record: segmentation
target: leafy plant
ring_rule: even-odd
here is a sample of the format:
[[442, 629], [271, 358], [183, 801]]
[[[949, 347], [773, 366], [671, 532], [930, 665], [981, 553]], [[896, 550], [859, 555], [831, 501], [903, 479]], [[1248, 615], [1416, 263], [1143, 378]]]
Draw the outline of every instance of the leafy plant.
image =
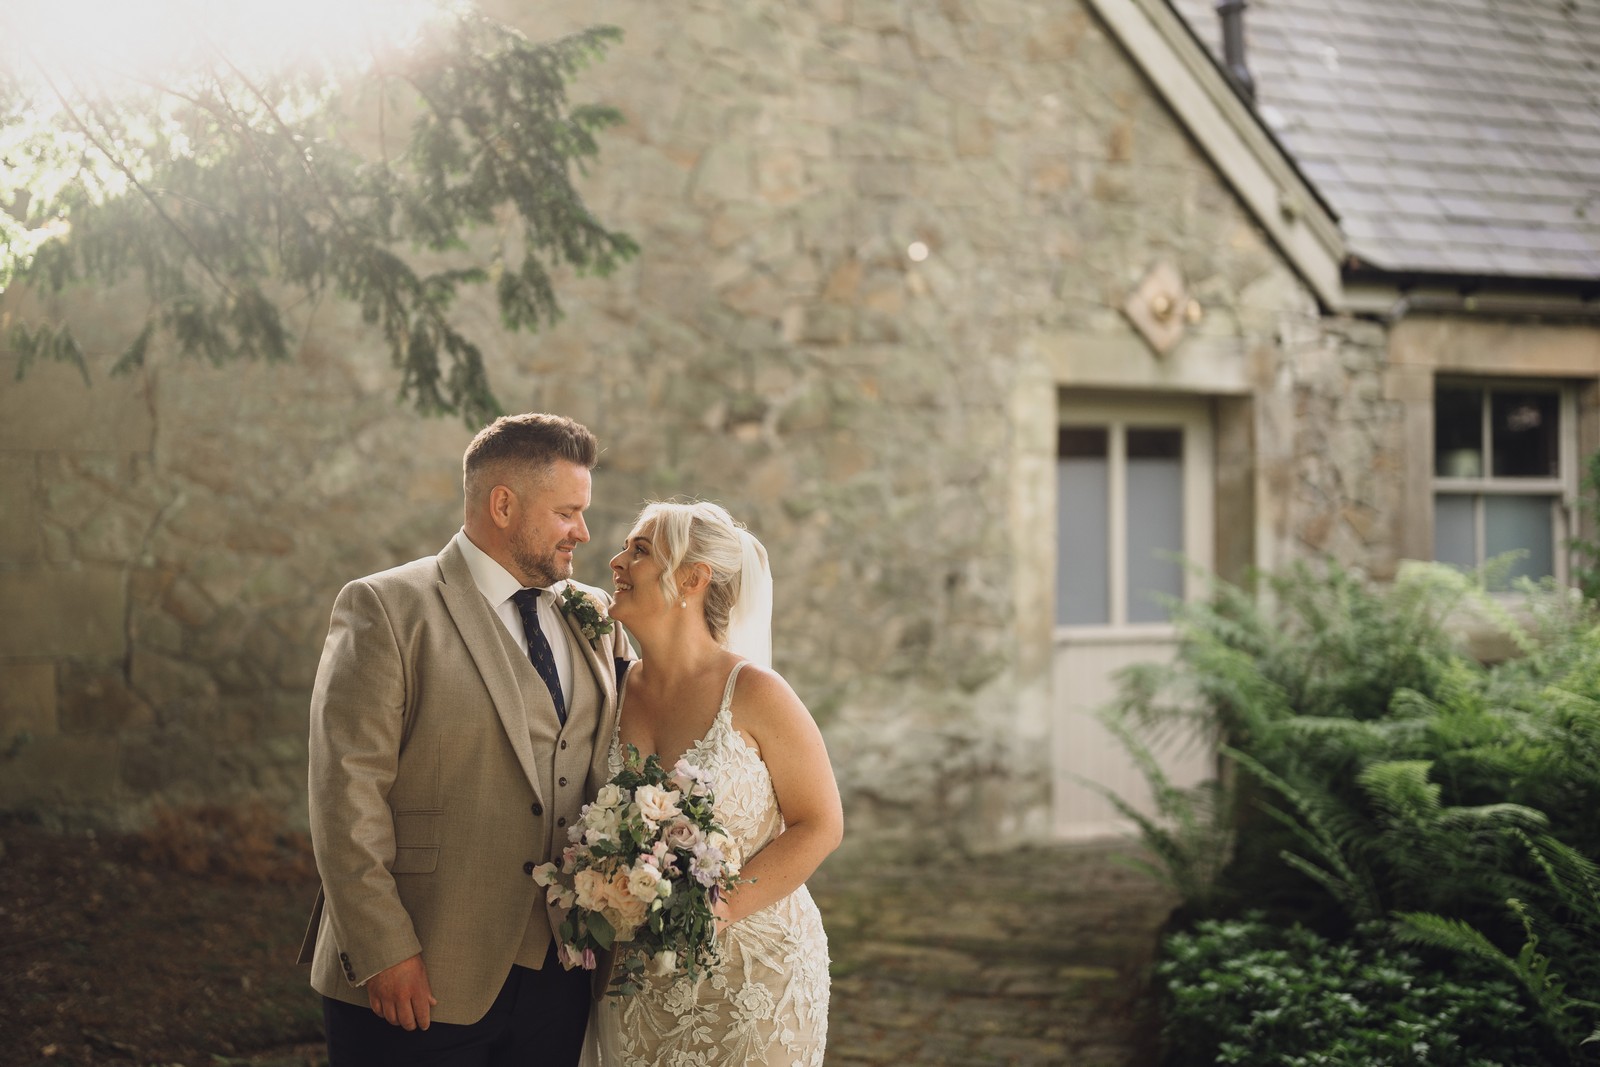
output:
[[[1569, 540], [1567, 544], [1573, 555], [1572, 578], [1574, 584], [1589, 600], [1600, 600], [1600, 531], [1587, 536], [1580, 535]], [[1600, 451], [1596, 451], [1586, 459], [1577, 506], [1581, 520], [1586, 522], [1591, 532], [1600, 529]]]
[[[1128, 674], [1121, 713], [1129, 741], [1175, 721], [1220, 731], [1229, 797], [1218, 797], [1215, 808], [1237, 813], [1233, 859], [1211, 889], [1175, 882], [1194, 901], [1248, 901], [1285, 926], [1304, 922], [1337, 939], [1386, 921], [1433, 950], [1450, 949], [1434, 964], [1451, 982], [1490, 972], [1517, 983], [1530, 1007], [1527, 1023], [1547, 1035], [1554, 1063], [1579, 1062], [1581, 1043], [1600, 1016], [1600, 904], [1593, 867], [1600, 840], [1600, 635], [1593, 606], [1565, 590], [1522, 583], [1519, 605], [1484, 595], [1492, 579], [1434, 565], [1408, 568], [1390, 588], [1372, 587], [1333, 567], [1321, 575], [1305, 567], [1263, 583], [1267, 595], [1221, 585], [1209, 603], [1179, 610], [1180, 648], [1176, 662]], [[1521, 652], [1502, 665], [1479, 664], [1451, 636], [1451, 621], [1467, 615], [1493, 620]], [[1157, 856], [1171, 854], [1175, 823], [1166, 809], [1142, 829]]]
[[1348, 940], [1333, 942], [1299, 925], [1286, 928], [1268, 924], [1258, 912], [1240, 920], [1200, 922], [1193, 931], [1169, 936], [1156, 972], [1163, 996], [1166, 1061], [1176, 1066], [1205, 1063], [1268, 1067], [1427, 1065], [1431, 1067], [1524, 1067], [1564, 1063], [1510, 981], [1484, 973], [1444, 975], [1389, 940], [1381, 926], [1363, 926]]
[[[553, 272], [561, 267], [604, 274], [637, 251], [632, 239], [607, 229], [592, 215], [573, 183], [572, 171], [598, 152], [595, 133], [622, 120], [611, 106], [567, 103], [566, 82], [621, 36], [614, 27], [598, 27], [539, 44], [468, 7], [443, 6], [430, 32], [373, 50], [357, 70], [310, 64], [249, 68], [222, 42], [198, 31], [180, 65], [154, 73], [57, 68], [0, 11], [0, 292], [17, 285], [49, 295], [86, 282], [109, 287], [130, 279], [141, 283], [147, 302], [114, 366], [118, 373], [140, 368], [163, 346], [218, 364], [237, 359], [286, 360], [294, 342], [287, 309], [330, 294], [353, 302], [383, 339], [398, 374], [400, 395], [422, 413], [458, 413], [472, 426], [498, 413], [479, 343], [458, 327], [450, 309], [464, 287], [491, 283], [506, 329], [535, 328], [559, 316]], [[69, 360], [88, 376], [83, 349], [66, 318], [18, 308], [9, 339], [22, 371], [35, 359]], [[470, 250], [465, 237], [475, 230], [489, 236]]]

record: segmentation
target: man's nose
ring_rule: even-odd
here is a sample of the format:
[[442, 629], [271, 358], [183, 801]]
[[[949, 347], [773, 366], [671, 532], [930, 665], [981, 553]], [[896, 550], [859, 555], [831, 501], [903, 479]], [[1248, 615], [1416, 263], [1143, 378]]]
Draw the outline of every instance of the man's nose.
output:
[[577, 527], [574, 533], [574, 539], [580, 543], [587, 543], [590, 539], [590, 535], [582, 515], [577, 516]]

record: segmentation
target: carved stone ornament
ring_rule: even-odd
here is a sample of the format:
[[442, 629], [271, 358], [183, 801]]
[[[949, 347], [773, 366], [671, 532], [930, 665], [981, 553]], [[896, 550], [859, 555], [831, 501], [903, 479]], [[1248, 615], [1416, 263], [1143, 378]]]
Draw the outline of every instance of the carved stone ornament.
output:
[[1162, 261], [1152, 267], [1138, 286], [1128, 297], [1123, 307], [1124, 313], [1158, 356], [1164, 355], [1181, 340], [1187, 324], [1198, 319], [1199, 305], [1187, 298], [1182, 277], [1170, 263]]

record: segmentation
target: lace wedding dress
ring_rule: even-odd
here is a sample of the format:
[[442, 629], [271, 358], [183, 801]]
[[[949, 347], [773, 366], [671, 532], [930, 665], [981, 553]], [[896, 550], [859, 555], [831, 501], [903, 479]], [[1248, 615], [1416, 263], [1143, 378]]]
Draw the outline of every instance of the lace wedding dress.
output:
[[[726, 928], [719, 942], [722, 965], [691, 983], [686, 977], [652, 979], [642, 992], [622, 998], [608, 996], [593, 1008], [603, 1067], [731, 1067], [744, 1064], [791, 1067], [822, 1067], [826, 1042], [829, 982], [827, 942], [819, 911], [804, 884], [788, 896]], [[716, 717], [706, 736], [686, 751], [685, 758], [711, 775], [718, 820], [738, 844], [746, 863], [784, 829], [768, 767], [732, 726], [730, 703], [742, 661], [731, 673]], [[623, 760], [615, 737], [610, 748], [610, 774], [620, 772]]]

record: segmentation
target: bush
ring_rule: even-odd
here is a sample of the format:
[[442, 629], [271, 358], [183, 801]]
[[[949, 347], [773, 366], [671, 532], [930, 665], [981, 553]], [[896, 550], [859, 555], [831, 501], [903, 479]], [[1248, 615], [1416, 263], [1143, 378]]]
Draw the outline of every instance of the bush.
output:
[[1163, 990], [1168, 1061], [1172, 1065], [1220, 1064], [1271, 1067], [1426, 1065], [1430, 1067], [1521, 1067], [1564, 1062], [1509, 981], [1486, 975], [1455, 979], [1429, 969], [1418, 956], [1392, 945], [1378, 927], [1363, 927], [1353, 938], [1336, 944], [1303, 927], [1273, 927], [1256, 914], [1239, 921], [1201, 921], [1193, 931], [1168, 937], [1157, 973]]
[[[1334, 567], [1319, 574], [1305, 567], [1267, 581], [1267, 595], [1220, 584], [1211, 601], [1179, 610], [1180, 650], [1173, 664], [1139, 668], [1127, 675], [1118, 726], [1138, 754], [1134, 733], [1185, 723], [1223, 738], [1224, 784], [1190, 794], [1155, 788], [1168, 812], [1143, 827], [1153, 854], [1165, 863], [1192, 916], [1229, 918], [1244, 900], [1286, 928], [1298, 922], [1338, 941], [1377, 922], [1410, 941], [1453, 952], [1439, 966], [1469, 986], [1468, 973], [1514, 983], [1553, 1046], [1567, 1051], [1560, 1063], [1596, 1063], [1600, 1003], [1600, 672], [1600, 624], [1592, 604], [1564, 590], [1524, 585], [1525, 602], [1514, 610], [1483, 594], [1481, 580], [1441, 566], [1418, 566], [1387, 588], [1373, 587]], [[1493, 619], [1521, 652], [1499, 666], [1478, 663], [1451, 637], [1450, 619], [1469, 613]], [[1231, 832], [1232, 857], [1210, 886], [1195, 878]]]

